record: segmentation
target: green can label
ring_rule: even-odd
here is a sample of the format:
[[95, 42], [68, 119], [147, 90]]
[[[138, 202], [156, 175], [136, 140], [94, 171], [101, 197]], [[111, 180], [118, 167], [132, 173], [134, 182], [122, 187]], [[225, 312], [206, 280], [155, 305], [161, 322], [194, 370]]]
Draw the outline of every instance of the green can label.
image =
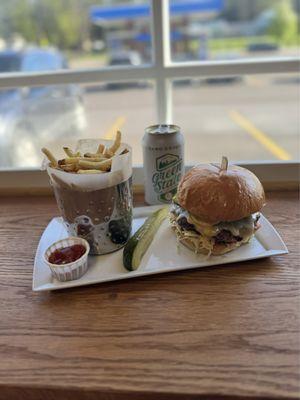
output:
[[152, 177], [152, 181], [154, 190], [157, 193], [159, 201], [169, 203], [173, 197], [176, 193], [178, 184], [182, 175], [183, 161], [178, 155], [170, 154], [166, 154], [156, 159], [156, 169]]

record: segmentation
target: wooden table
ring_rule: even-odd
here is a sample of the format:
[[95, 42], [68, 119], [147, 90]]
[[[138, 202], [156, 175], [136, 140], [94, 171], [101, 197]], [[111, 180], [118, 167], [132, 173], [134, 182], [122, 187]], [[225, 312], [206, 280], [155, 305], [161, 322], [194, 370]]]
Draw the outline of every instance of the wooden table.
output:
[[146, 399], [294, 399], [299, 398], [299, 242], [297, 192], [269, 192], [265, 212], [287, 243], [290, 254], [257, 261], [155, 276], [49, 293], [35, 293], [31, 291], [33, 259], [40, 235], [51, 218], [58, 213], [53, 197], [0, 197], [0, 399], [15, 399], [101, 399]]

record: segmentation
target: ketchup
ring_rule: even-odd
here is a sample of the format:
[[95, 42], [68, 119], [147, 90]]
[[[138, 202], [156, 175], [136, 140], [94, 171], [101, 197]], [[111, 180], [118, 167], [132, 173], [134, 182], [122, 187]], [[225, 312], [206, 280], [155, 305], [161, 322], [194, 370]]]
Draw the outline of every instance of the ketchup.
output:
[[59, 249], [54, 251], [49, 257], [49, 262], [53, 264], [60, 265], [65, 264], [76, 261], [77, 260], [84, 254], [86, 250], [85, 246], [84, 246], [80, 244], [77, 244], [70, 246]]

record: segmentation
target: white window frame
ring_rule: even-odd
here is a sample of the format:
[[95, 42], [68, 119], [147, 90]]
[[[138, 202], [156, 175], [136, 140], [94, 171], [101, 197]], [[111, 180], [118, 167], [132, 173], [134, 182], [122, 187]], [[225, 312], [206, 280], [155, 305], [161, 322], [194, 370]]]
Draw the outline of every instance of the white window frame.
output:
[[[155, 86], [157, 123], [172, 123], [172, 80], [190, 77], [196, 77], [200, 78], [209, 77], [263, 74], [274, 74], [299, 72], [299, 57], [287, 57], [265, 58], [242, 60], [172, 63], [171, 59], [170, 45], [169, 0], [151, 0], [151, 15], [152, 49], [153, 55], [151, 64], [137, 67], [115, 67], [92, 69], [73, 70], [53, 72], [29, 73], [18, 73], [0, 74], [0, 89], [26, 86], [30, 87], [72, 83], [83, 84], [97, 82], [148, 80], [153, 81]], [[280, 177], [285, 181], [297, 181], [295, 173], [298, 163], [294, 162], [282, 163], [263, 163], [251, 163], [253, 169], [256, 164], [261, 172], [264, 165], [270, 175], [265, 177], [270, 182], [275, 180], [272, 174], [273, 168], [267, 168], [266, 165], [272, 166], [279, 165], [287, 172]], [[15, 186], [21, 188], [25, 181], [20, 179], [22, 174], [30, 177], [41, 172], [37, 170], [18, 171], [8, 169], [0, 172], [0, 188], [11, 187], [7, 179], [10, 174]], [[141, 178], [135, 179], [138, 185], [142, 184], [142, 179], [139, 167], [135, 167], [135, 175]], [[45, 183], [39, 182], [38, 187], [42, 187]]]

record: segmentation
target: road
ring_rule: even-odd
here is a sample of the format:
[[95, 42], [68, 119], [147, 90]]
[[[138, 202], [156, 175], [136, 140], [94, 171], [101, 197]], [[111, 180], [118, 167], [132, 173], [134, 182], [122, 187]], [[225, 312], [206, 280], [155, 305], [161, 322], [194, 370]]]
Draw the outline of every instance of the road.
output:
[[[278, 76], [248, 76], [241, 83], [227, 84], [212, 84], [195, 82], [191, 85], [175, 85], [173, 90], [174, 122], [180, 126], [185, 137], [186, 147], [186, 161], [192, 163], [220, 160], [222, 155], [227, 155], [231, 161], [250, 160], [280, 160], [299, 159], [299, 80], [294, 76]], [[85, 94], [84, 99], [88, 125], [87, 130], [87, 137], [102, 137], [111, 138], [117, 129], [121, 129], [125, 141], [133, 146], [133, 160], [135, 164], [142, 164], [141, 139], [145, 127], [156, 122], [155, 109], [155, 96], [153, 87], [116, 90], [98, 90], [94, 87], [88, 89]]]

